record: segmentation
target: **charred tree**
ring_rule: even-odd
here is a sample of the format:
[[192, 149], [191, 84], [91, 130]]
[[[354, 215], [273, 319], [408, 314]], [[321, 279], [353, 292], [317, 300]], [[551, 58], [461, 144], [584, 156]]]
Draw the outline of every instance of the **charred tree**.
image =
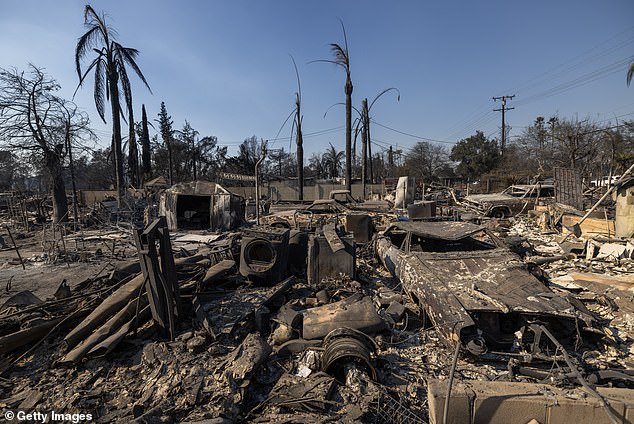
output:
[[94, 137], [89, 128], [89, 120], [86, 114], [79, 112], [74, 104], [59, 97], [55, 94], [60, 88], [56, 81], [44, 74], [43, 70], [31, 65], [29, 73], [22, 72], [15, 69], [10, 70], [0, 69], [0, 142], [4, 148], [22, 157], [24, 161], [38, 161], [42, 163], [51, 179], [51, 195], [53, 203], [53, 219], [56, 223], [68, 220], [68, 205], [66, 197], [63, 168], [65, 159], [73, 143]]
[[143, 182], [148, 181], [151, 177], [151, 152], [150, 141], [147, 116], [144, 104], [142, 106], [142, 113], [141, 134], [140, 139], [142, 151], [142, 170]]

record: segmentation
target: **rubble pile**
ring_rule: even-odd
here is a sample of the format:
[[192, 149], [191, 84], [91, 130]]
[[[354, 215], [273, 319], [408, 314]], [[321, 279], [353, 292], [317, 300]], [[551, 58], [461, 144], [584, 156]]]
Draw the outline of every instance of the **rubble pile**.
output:
[[[156, 332], [151, 324], [142, 324], [118, 346], [115, 353], [68, 360], [68, 328], [58, 328], [36, 347], [15, 358], [11, 368], [6, 370], [1, 402], [2, 408], [49, 408], [58, 411], [90, 410], [102, 421], [168, 419], [177, 421], [222, 418], [230, 422], [247, 419], [263, 422], [297, 420], [297, 413], [337, 421], [377, 415], [380, 401], [400, 408], [400, 413], [424, 419], [424, 408], [409, 405], [425, 392], [424, 382], [408, 375], [417, 371], [401, 367], [410, 360], [397, 354], [397, 347], [410, 345], [420, 337], [417, 331], [405, 328], [405, 312], [390, 316], [388, 310], [404, 298], [386, 286], [359, 282], [348, 278], [324, 280], [322, 284], [313, 287], [293, 276], [273, 287], [251, 285], [240, 276], [230, 275], [206, 289], [207, 298], [199, 304], [211, 325], [207, 329], [190, 321], [179, 323], [178, 334], [174, 341], [156, 342]], [[328, 337], [337, 338], [331, 329], [347, 323], [368, 330], [382, 330], [382, 334], [375, 339], [353, 329], [346, 330], [367, 338], [359, 345], [367, 349], [363, 368], [353, 358], [348, 365], [346, 355], [330, 359], [333, 371], [323, 365], [324, 351], [328, 349]], [[82, 309], [84, 317], [95, 310], [94, 296], [107, 303], [138, 277], [128, 277], [108, 286], [109, 297], [99, 290], [106, 277], [74, 289], [72, 297], [80, 299], [76, 304], [66, 303], [59, 316], [71, 316], [80, 303], [91, 307]], [[355, 322], [356, 313], [340, 317], [342, 324], [322, 320], [325, 313], [342, 313], [344, 303], [358, 311], [367, 309], [368, 321], [363, 323]], [[379, 275], [364, 275], [364, 280], [379, 280]], [[296, 331], [309, 335], [311, 339], [296, 338]], [[303, 328], [298, 328], [297, 318], [303, 315]], [[393, 386], [378, 384], [380, 380], [391, 381]], [[179, 278], [181, 287], [187, 286], [187, 279]], [[11, 316], [3, 315], [2, 322], [10, 322]], [[49, 319], [53, 310], [46, 307], [46, 314]], [[54, 306], [56, 301], [42, 303]]]
[[[309, 219], [309, 228], [289, 229], [279, 214], [269, 221], [277, 226], [248, 226], [230, 231], [169, 232], [166, 218], [155, 219], [143, 228], [116, 227], [45, 234], [29, 233], [8, 244], [4, 238], [0, 278], [8, 278], [0, 304], [0, 410], [54, 410], [61, 413], [90, 412], [97, 422], [406, 422], [411, 423], [442, 422], [442, 403], [453, 404], [476, 383], [525, 384], [550, 407], [565, 399], [593, 399], [600, 404], [604, 420], [622, 419], [606, 389], [634, 389], [634, 246], [631, 239], [565, 236], [532, 219], [516, 217], [482, 219], [479, 225], [454, 221], [456, 212], [395, 223], [396, 214], [377, 212], [359, 217], [357, 211], [342, 219]], [[29, 278], [46, 282], [29, 289]], [[14, 261], [19, 246], [22, 259]]]

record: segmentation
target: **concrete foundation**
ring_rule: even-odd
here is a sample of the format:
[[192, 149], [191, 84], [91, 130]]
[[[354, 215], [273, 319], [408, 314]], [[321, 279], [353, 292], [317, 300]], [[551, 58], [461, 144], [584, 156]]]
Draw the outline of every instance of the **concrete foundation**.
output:
[[[447, 424], [478, 424], [482, 423], [499, 424], [526, 424], [533, 420], [542, 424], [574, 423], [579, 424], [610, 424], [611, 422], [604, 408], [599, 404], [599, 400], [580, 388], [566, 390], [543, 384], [474, 381], [462, 382], [454, 382], [450, 396]], [[598, 388], [597, 390], [609, 404], [619, 423], [632, 423], [634, 418], [634, 391], [629, 389], [609, 388]], [[447, 380], [429, 380], [428, 387], [429, 424], [442, 424]]]

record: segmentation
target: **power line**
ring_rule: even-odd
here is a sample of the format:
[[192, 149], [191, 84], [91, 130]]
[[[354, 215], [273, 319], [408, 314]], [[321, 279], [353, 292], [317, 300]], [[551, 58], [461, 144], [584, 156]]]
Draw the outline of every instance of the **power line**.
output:
[[595, 81], [606, 77], [618, 72], [621, 72], [623, 67], [631, 62], [634, 57], [628, 57], [580, 76], [570, 81], [562, 83], [538, 93], [525, 97], [516, 103], [518, 105], [522, 105], [537, 100], [554, 96], [588, 84]]
[[[521, 92], [545, 84], [561, 76], [568, 75], [572, 71], [578, 69], [596, 61], [634, 42], [631, 32], [634, 26], [630, 27], [608, 38], [587, 50], [532, 78], [515, 88], [504, 91], [511, 92]], [[463, 133], [471, 133], [493, 118], [493, 112], [484, 104], [466, 117], [462, 124], [452, 125], [447, 131], [450, 135], [444, 140], [462, 138]], [[517, 106], [536, 100], [543, 96], [549, 97], [584, 85], [602, 77], [618, 72], [617, 68], [607, 75], [600, 75], [601, 68], [592, 72], [600, 71], [598, 75], [586, 76], [586, 81], [578, 81], [569, 87], [560, 87], [563, 83], [539, 93], [533, 94], [528, 96], [524, 95], [520, 101], [516, 102]], [[624, 40], [623, 35], [628, 35]], [[558, 87], [557, 91], [551, 91]]]
[[421, 140], [445, 144], [455, 144], [455, 142], [451, 142], [440, 140], [433, 139], [412, 134], [398, 130], [377, 122], [373, 119], [371, 119], [372, 122], [377, 125], [381, 127], [397, 133]]
[[[327, 134], [338, 131], [344, 128], [344, 126], [337, 127], [315, 131], [316, 132], [307, 133], [303, 134], [303, 138], [307, 138], [314, 137]], [[237, 141], [219, 142], [218, 145], [221, 146], [236, 146], [241, 145], [244, 141]], [[285, 136], [287, 137], [267, 138], [263, 139], [269, 140], [272, 144], [276, 141], [284, 140], [284, 141], [292, 139], [292, 136]]]
[[[572, 71], [578, 69], [609, 55], [618, 50], [621, 49], [634, 42], [634, 38], [631, 33], [633, 26], [599, 43], [582, 53], [577, 55], [562, 63], [544, 72], [529, 80], [521, 86], [508, 91], [522, 91], [553, 80], [560, 76], [567, 75]], [[618, 40], [623, 34], [627, 34], [627, 38], [616, 43], [610, 46], [604, 47], [608, 43], [616, 39]], [[598, 50], [598, 53], [593, 53]]]

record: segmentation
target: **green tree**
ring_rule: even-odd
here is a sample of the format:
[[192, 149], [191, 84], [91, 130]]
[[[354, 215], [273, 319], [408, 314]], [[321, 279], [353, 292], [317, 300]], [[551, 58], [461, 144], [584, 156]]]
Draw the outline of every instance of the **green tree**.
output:
[[329, 142], [329, 146], [330, 146], [322, 156], [322, 160], [324, 168], [328, 177], [331, 178], [335, 178], [339, 177], [342, 168], [341, 163], [344, 158], [344, 151], [337, 151], [333, 145]]
[[199, 139], [199, 132], [193, 128], [189, 122], [186, 119], [182, 129], [182, 130], [176, 132], [177, 137], [179, 138], [181, 142], [185, 144], [185, 145], [189, 151], [189, 157], [187, 161], [192, 172], [191, 174], [192, 180], [197, 180], [197, 159], [199, 155], [197, 153], [197, 146]]
[[500, 157], [500, 151], [496, 140], [487, 140], [482, 131], [476, 131], [476, 134], [458, 142], [451, 150], [450, 159], [459, 163], [456, 169], [456, 173], [469, 181], [477, 180], [481, 175], [490, 171], [499, 163]]
[[[225, 163], [225, 170], [230, 173], [245, 175], [255, 176], [255, 166], [260, 157], [261, 152], [263, 147], [266, 147], [267, 142], [261, 139], [259, 141], [255, 135], [244, 140], [238, 147], [238, 153], [236, 156], [228, 157]], [[233, 183], [243, 186], [252, 186], [253, 182], [234, 181]], [[263, 169], [261, 166], [260, 173], [262, 174]]]
[[111, 189], [116, 186], [115, 175], [111, 172], [113, 165], [113, 156], [111, 148], [99, 149], [92, 151], [90, 157], [82, 158], [77, 162], [76, 172], [82, 188], [104, 190]]
[[265, 174], [274, 175], [281, 177], [292, 177], [296, 175], [297, 165], [292, 155], [282, 148], [280, 149], [269, 149], [267, 152], [268, 157], [265, 163]]
[[129, 135], [128, 136], [128, 173], [129, 183], [134, 187], [139, 187], [140, 180], [139, 175], [139, 168], [138, 151], [136, 138], [133, 108], [131, 106], [128, 110]]
[[204, 136], [196, 143], [196, 152], [200, 169], [200, 175], [209, 181], [213, 181], [217, 180], [217, 173], [224, 169], [226, 165], [227, 155], [227, 146], [221, 147], [217, 146], [218, 140], [216, 136]]
[[[89, 73], [94, 70], [94, 99], [98, 114], [105, 123], [105, 101], [110, 101], [113, 130], [113, 137], [117, 194], [119, 206], [121, 205], [121, 197], [124, 191], [124, 181], [122, 143], [120, 115], [122, 111], [121, 106], [120, 95], [123, 95], [128, 110], [132, 109], [132, 90], [130, 81], [128, 77], [127, 67], [131, 67], [151, 93], [150, 88], [136, 61], [139, 52], [135, 49], [123, 46], [113, 39], [114, 31], [107, 26], [104, 15], [99, 16], [90, 5], [86, 5], [84, 13], [84, 21], [87, 31], [80, 37], [76, 46], [75, 55], [76, 68], [79, 79], [78, 89], [82, 86]], [[87, 68], [82, 73], [81, 62], [90, 52], [96, 53], [96, 57], [92, 60]]]
[[173, 125], [173, 121], [171, 117], [167, 112], [166, 107], [164, 102], [161, 102], [160, 110], [158, 114], [159, 119], [158, 120], [159, 128], [163, 143], [167, 151], [167, 162], [168, 180], [170, 185], [174, 185], [174, 145], [175, 143]]
[[325, 178], [327, 175], [325, 164], [323, 159], [323, 155], [318, 153], [313, 153], [308, 161], [308, 168], [311, 176], [316, 177], [314, 178], [320, 179]]

